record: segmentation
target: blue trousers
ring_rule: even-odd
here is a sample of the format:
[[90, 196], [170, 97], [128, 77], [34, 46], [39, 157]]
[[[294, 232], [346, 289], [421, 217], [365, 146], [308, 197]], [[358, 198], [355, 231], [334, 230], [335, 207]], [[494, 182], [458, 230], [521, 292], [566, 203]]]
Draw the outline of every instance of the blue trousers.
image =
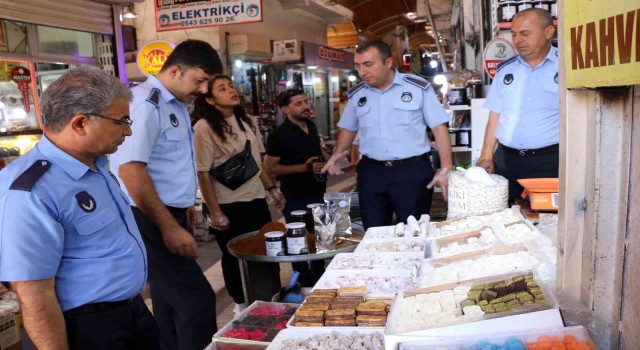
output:
[[427, 184], [433, 179], [434, 173], [431, 163], [425, 156], [405, 165], [394, 167], [386, 167], [380, 163], [363, 157], [357, 165], [359, 199], [362, 218], [364, 228], [391, 225], [394, 212], [397, 222], [405, 222], [409, 215], [413, 215], [418, 219], [420, 215], [429, 213], [431, 206], [433, 191], [426, 188]]

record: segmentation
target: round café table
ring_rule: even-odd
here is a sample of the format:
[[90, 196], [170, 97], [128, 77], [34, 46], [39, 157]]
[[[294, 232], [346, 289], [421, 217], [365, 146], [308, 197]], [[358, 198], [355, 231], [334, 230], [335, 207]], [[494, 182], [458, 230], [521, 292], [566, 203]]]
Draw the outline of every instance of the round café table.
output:
[[[336, 245], [336, 249], [332, 251], [317, 253], [315, 251], [314, 241], [309, 234], [312, 253], [300, 255], [270, 256], [266, 256], [263, 249], [255, 249], [256, 244], [264, 244], [263, 236], [259, 235], [259, 231], [254, 231], [236, 237], [229, 241], [227, 246], [230, 253], [237, 258], [240, 266], [243, 289], [246, 301], [250, 305], [254, 300], [251, 288], [248, 288], [251, 284], [248, 266], [248, 261], [273, 263], [286, 263], [329, 259], [333, 258], [336, 254], [353, 252], [363, 235], [363, 233], [354, 228], [354, 233]], [[238, 244], [242, 242], [250, 242], [253, 244]], [[261, 243], [256, 241], [261, 239]]]

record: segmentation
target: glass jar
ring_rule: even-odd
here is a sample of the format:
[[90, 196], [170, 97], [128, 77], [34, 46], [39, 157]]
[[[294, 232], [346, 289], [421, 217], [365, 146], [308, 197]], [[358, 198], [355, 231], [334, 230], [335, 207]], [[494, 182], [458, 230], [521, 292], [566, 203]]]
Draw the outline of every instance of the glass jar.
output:
[[292, 219], [291, 222], [305, 222], [306, 211], [304, 210], [295, 210], [290, 213], [291, 219]]
[[512, 0], [501, 0], [499, 4], [499, 13], [498, 22], [511, 22], [513, 18], [517, 12], [517, 2]]
[[307, 233], [304, 222], [293, 222], [285, 225], [287, 231], [285, 236], [286, 244], [286, 249], [287, 255], [298, 255], [309, 254], [309, 249], [308, 244]]
[[275, 256], [282, 256], [286, 255], [285, 248], [285, 237], [284, 239], [285, 233], [283, 232], [275, 231], [273, 232], [269, 232], [265, 233], [266, 256], [274, 257]]
[[517, 12], [520, 12], [533, 7], [533, 1], [531, 0], [519, 0], [519, 2]]

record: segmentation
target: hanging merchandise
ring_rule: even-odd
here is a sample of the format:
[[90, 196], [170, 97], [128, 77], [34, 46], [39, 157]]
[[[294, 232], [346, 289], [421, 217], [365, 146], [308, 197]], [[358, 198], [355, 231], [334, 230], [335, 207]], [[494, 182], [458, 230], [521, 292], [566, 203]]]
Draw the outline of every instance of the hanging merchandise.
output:
[[517, 2], [512, 0], [500, 0], [499, 5], [499, 16], [498, 18], [499, 22], [511, 22], [513, 18], [517, 12]]

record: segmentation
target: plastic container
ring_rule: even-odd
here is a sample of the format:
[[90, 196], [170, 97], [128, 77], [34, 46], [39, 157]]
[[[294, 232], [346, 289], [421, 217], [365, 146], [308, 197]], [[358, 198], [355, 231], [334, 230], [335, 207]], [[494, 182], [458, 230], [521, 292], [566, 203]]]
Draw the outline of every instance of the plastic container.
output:
[[499, 5], [499, 9], [498, 22], [511, 22], [518, 10], [517, 2], [512, 0], [507, 0], [503, 1], [500, 1]]

